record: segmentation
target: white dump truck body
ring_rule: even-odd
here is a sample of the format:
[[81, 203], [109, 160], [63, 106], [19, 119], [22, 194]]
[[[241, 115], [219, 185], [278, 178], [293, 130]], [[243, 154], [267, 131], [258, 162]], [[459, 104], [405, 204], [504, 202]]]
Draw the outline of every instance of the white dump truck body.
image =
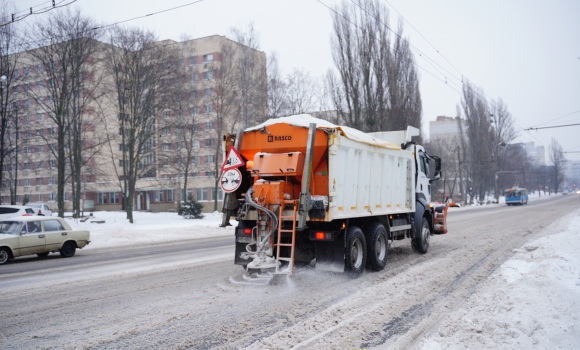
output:
[[[338, 133], [329, 136], [329, 207], [327, 221], [346, 218], [415, 212], [415, 196], [413, 176], [415, 172], [415, 162], [411, 151], [393, 148], [387, 148], [351, 139]], [[396, 132], [402, 134], [406, 132]]]

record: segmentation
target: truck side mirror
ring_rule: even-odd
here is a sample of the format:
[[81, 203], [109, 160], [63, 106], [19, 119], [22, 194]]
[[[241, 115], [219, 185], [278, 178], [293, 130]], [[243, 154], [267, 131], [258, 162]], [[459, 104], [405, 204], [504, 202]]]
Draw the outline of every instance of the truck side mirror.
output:
[[432, 177], [429, 181], [430, 183], [436, 181], [440, 179], [441, 175], [441, 158], [437, 156], [431, 156], [431, 158], [435, 160], [435, 168], [433, 178]]

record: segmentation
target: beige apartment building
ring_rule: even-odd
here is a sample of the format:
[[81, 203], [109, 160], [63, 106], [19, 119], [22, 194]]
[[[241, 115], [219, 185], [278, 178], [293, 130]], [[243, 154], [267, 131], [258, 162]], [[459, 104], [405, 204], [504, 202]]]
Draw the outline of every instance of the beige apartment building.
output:
[[[218, 127], [224, 133], [235, 127], [229, 117], [224, 121], [218, 119], [214, 104], [221, 90], [214, 88], [223, 71], [220, 66], [224, 59], [224, 47], [229, 53], [232, 48], [247, 48], [222, 36], [215, 35], [181, 42], [169, 40], [161, 41], [160, 45], [173, 45], [183, 53], [182, 58], [172, 66], [185, 79], [184, 88], [190, 97], [176, 108], [168, 108], [155, 117], [155, 133], [148, 144], [149, 150], [142, 163], [151, 169], [140, 177], [137, 183], [133, 209], [157, 212], [176, 210], [178, 201], [190, 194], [198, 201], [203, 203], [207, 212], [214, 210], [214, 201], [217, 197], [219, 211], [223, 197], [222, 189], [214, 190], [223, 158], [218, 137]], [[20, 79], [14, 89], [13, 109], [18, 110], [18, 132], [14, 131], [11, 137], [20, 140], [18, 151], [13, 153], [3, 170], [3, 182], [0, 195], [2, 203], [10, 203], [9, 182], [17, 175], [17, 205], [26, 202], [46, 202], [52, 209], [56, 209], [57, 183], [56, 161], [50, 150], [56, 143], [50, 140], [56, 132], [54, 123], [42, 107], [43, 95], [50, 82], [43, 73], [43, 66], [26, 57], [21, 60], [21, 66], [17, 73]], [[83, 140], [96, 148], [83, 167], [81, 206], [85, 211], [112, 210], [123, 210], [120, 181], [123, 164], [123, 146], [120, 140], [119, 116], [115, 107], [116, 93], [106, 91], [99, 100], [87, 108], [88, 121]], [[183, 168], [184, 151], [183, 129], [193, 134], [193, 163], [186, 175]], [[265, 79], [266, 56], [263, 52], [251, 50], [254, 59]], [[69, 180], [65, 192], [65, 209], [71, 209], [71, 185]], [[181, 193], [185, 177], [187, 177], [187, 193]]]

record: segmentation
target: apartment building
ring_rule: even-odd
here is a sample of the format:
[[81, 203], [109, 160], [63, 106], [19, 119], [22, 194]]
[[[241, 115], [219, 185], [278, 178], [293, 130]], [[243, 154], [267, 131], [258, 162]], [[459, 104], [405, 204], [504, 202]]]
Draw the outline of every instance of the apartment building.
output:
[[[236, 128], [235, 119], [239, 117], [233, 113], [221, 115], [216, 109], [217, 97], [226, 92], [216, 86], [224, 74], [221, 65], [234, 48], [247, 48], [222, 36], [216, 35], [182, 42], [164, 40], [157, 44], [171, 46], [183, 54], [170, 66], [183, 81], [183, 90], [175, 92], [186, 96], [156, 115], [151, 139], [146, 143], [147, 151], [139, 165], [149, 169], [140, 175], [137, 182], [133, 206], [135, 210], [162, 211], [174, 211], [177, 207], [177, 203], [190, 195], [205, 205], [205, 211], [213, 211], [216, 197], [220, 210], [223, 193], [216, 185], [223, 157], [219, 135]], [[13, 111], [18, 117], [11, 128], [11, 136], [19, 145], [2, 170], [4, 179], [1, 190], [1, 203], [10, 203], [10, 187], [16, 177], [16, 202], [47, 202], [52, 209], [56, 209], [57, 181], [56, 159], [51, 151], [55, 149], [56, 126], [42, 105], [50, 98], [45, 93], [51, 82], [43, 72], [44, 67], [25, 54], [18, 72], [18, 84], [13, 84], [14, 94]], [[120, 210], [124, 208], [121, 182], [124, 167], [123, 154], [124, 145], [121, 140], [120, 115], [115, 107], [116, 95], [111, 89], [103, 89], [102, 96], [86, 108], [86, 125], [83, 136], [83, 142], [94, 151], [89, 152], [82, 170], [81, 206], [85, 211]], [[265, 77], [266, 63], [265, 53], [250, 49], [254, 62]], [[185, 173], [185, 145], [192, 145], [192, 164]], [[65, 192], [65, 208], [71, 210], [71, 184], [68, 180]], [[187, 177], [187, 191], [181, 190]]]

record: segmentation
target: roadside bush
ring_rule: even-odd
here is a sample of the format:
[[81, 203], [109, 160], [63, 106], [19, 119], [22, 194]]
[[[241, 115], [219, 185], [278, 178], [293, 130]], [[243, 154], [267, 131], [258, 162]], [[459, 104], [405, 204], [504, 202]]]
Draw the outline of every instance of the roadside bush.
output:
[[192, 195], [188, 195], [188, 201], [179, 203], [178, 208], [178, 215], [182, 216], [189, 219], [200, 219], [204, 217], [202, 213], [203, 209], [203, 204], [200, 203], [194, 200], [193, 199]]

